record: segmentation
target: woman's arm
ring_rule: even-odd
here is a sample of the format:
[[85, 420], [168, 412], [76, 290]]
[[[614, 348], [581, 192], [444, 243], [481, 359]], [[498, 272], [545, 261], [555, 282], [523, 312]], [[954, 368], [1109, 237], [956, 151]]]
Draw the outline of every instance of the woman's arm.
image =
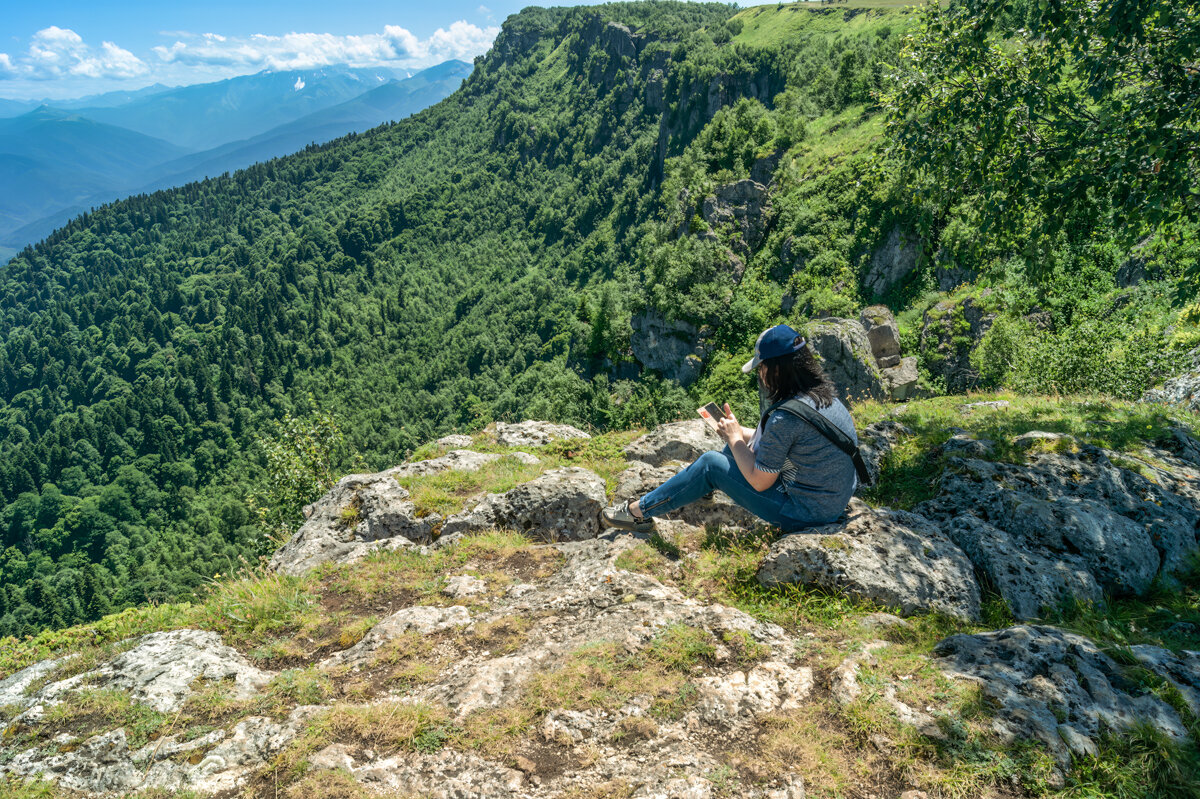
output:
[[762, 471], [756, 468], [755, 463], [756, 456], [747, 443], [744, 433], [745, 429], [737, 421], [727, 403], [724, 408], [726, 416], [718, 421], [718, 433], [728, 444], [741, 474], [756, 491], [763, 491], [771, 487], [778, 478], [778, 474]]

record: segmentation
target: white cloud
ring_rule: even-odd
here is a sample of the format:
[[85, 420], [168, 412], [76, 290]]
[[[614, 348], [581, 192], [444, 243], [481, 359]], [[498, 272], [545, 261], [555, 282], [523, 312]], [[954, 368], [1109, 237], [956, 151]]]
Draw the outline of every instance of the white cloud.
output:
[[100, 48], [91, 47], [73, 30], [50, 26], [35, 33], [25, 54], [14, 56], [0, 53], [0, 77], [44, 81], [54, 80], [70, 76], [89, 78], [122, 79], [135, 78], [146, 74], [149, 68], [132, 53], [109, 41], [103, 41]]
[[381, 34], [344, 35], [293, 32], [281, 35], [255, 34], [248, 37], [227, 37], [212, 33], [177, 38], [171, 46], [158, 46], [153, 49], [162, 62], [195, 66], [224, 66], [278, 70], [304, 69], [342, 63], [358, 66], [390, 64], [398, 66], [425, 66], [452, 58], [469, 59], [486, 51], [500, 30], [494, 26], [483, 28], [460, 20], [422, 40], [403, 27], [388, 25]]

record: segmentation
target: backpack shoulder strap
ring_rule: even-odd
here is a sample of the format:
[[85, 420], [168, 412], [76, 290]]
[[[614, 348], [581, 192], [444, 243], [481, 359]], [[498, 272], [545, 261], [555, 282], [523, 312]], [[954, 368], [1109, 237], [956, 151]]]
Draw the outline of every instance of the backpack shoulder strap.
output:
[[796, 398], [791, 398], [769, 408], [762, 418], [761, 423], [763, 430], [771, 413], [777, 410], [783, 411], [807, 421], [822, 435], [852, 459], [860, 484], [867, 486], [873, 482], [856, 442], [840, 428], [808, 403]]

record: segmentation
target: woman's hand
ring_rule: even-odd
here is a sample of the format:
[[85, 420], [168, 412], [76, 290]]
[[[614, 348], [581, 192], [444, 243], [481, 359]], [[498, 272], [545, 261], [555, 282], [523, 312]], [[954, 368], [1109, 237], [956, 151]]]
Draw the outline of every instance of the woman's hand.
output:
[[736, 442], [744, 440], [744, 433], [743, 429], [732, 412], [730, 405], [727, 402], [724, 406], [724, 417], [717, 420], [718, 434], [725, 442], [731, 446]]

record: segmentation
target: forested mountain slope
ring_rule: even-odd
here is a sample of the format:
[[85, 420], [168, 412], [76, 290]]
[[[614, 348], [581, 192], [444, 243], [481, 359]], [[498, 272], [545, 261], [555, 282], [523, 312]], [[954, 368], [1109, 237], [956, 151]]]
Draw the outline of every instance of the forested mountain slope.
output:
[[[908, 12], [868, 6], [732, 8], [724, 5], [635, 3], [572, 9], [529, 9], [510, 19], [460, 92], [409, 119], [217, 179], [123, 201], [78, 218], [0, 270], [0, 536], [0, 633], [20, 633], [86, 619], [127, 604], [180, 596], [268, 547], [252, 501], [278, 479], [257, 439], [277, 433], [272, 420], [320, 411], [338, 416], [346, 441], [325, 470], [350, 469], [352, 451], [380, 469], [444, 430], [478, 428], [493, 419], [539, 417], [605, 428], [652, 423], [688, 412], [694, 400], [680, 384], [645, 369], [645, 337], [656, 330], [698, 352], [692, 394], [728, 396], [748, 409], [753, 400], [736, 367], [764, 324], [848, 312], [881, 297], [899, 309], [907, 346], [924, 351], [927, 383], [949, 389], [937, 336], [919, 336], [923, 312], [947, 302], [947, 348], [969, 346], [952, 320], [965, 291], [984, 294], [988, 311], [1023, 319], [1037, 306], [1062, 330], [1107, 308], [1127, 251], [1100, 235], [1064, 241], [1047, 273], [1069, 277], [1045, 290], [1025, 278], [1024, 267], [980, 246], [969, 203], [951, 209], [912, 202], [904, 182], [874, 167], [881, 126], [873, 99], [912, 19]], [[1145, 256], [1142, 270], [1159, 275], [1117, 302], [1097, 336], [1125, 353], [1112, 331], [1135, 318], [1147, 347], [1162, 347], [1164, 320], [1184, 301], [1171, 286], [1179, 256], [1174, 250]], [[950, 298], [936, 293], [942, 274], [975, 282]], [[896, 256], [924, 229], [920, 259]]]

